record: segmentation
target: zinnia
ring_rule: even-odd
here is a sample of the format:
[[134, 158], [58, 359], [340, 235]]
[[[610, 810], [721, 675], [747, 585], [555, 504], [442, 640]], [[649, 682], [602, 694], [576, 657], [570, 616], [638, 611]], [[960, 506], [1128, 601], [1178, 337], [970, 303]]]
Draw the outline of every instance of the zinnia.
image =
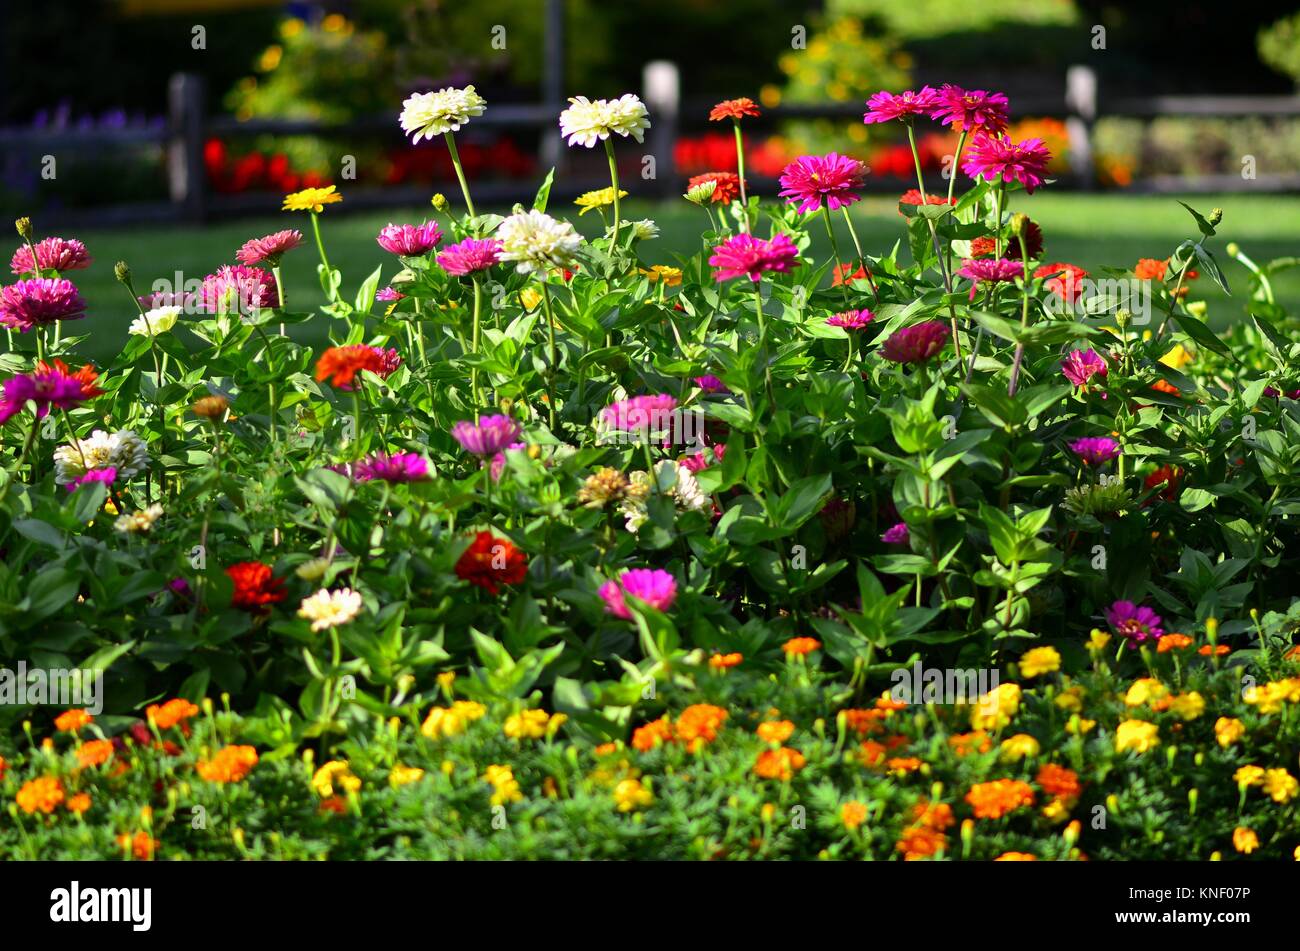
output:
[[676, 581], [669, 572], [659, 569], [631, 569], [621, 573], [617, 580], [607, 581], [599, 590], [599, 595], [605, 603], [606, 612], [624, 620], [632, 619], [624, 596], [629, 595], [642, 601], [657, 611], [667, 611], [675, 601], [677, 594]]
[[1034, 273], [1034, 277], [1039, 278], [1047, 277], [1044, 287], [1063, 300], [1072, 303], [1076, 302], [1083, 293], [1083, 278], [1087, 277], [1089, 272], [1078, 266], [1062, 262], [1052, 262], [1038, 267]]
[[519, 442], [522, 435], [522, 428], [516, 420], [504, 415], [493, 415], [480, 418], [477, 422], [465, 421], [456, 422], [451, 430], [451, 434], [464, 450], [482, 457], [491, 456]]
[[234, 584], [231, 606], [255, 613], [263, 612], [269, 605], [284, 600], [286, 593], [283, 589], [285, 581], [274, 577], [271, 567], [259, 562], [254, 561], [237, 563], [226, 568], [226, 573]]
[[414, 133], [411, 143], [416, 144], [423, 138], [430, 140], [434, 137], [457, 131], [473, 117], [481, 115], [485, 110], [486, 102], [475, 90], [473, 84], [463, 88], [447, 87], [439, 90], [413, 94], [404, 101], [400, 119], [400, 126], [407, 135]]
[[782, 189], [779, 194], [798, 206], [797, 210], [802, 213], [819, 210], [823, 204], [831, 211], [851, 205], [859, 200], [856, 190], [862, 186], [862, 165], [858, 160], [833, 152], [823, 156], [803, 156], [786, 166], [780, 178]]
[[514, 214], [501, 223], [496, 233], [501, 245], [500, 260], [516, 262], [516, 271], [525, 274], [576, 265], [575, 253], [581, 244], [582, 238], [569, 222], [559, 221], [540, 211], [533, 209]]
[[1086, 437], [1077, 440], [1070, 444], [1070, 449], [1084, 462], [1089, 465], [1099, 465], [1112, 459], [1120, 454], [1119, 444], [1113, 439], [1109, 437]]
[[722, 281], [745, 276], [757, 283], [763, 274], [771, 272], [786, 273], [792, 269], [798, 254], [796, 247], [786, 234], [778, 234], [768, 241], [746, 233], [732, 236], [714, 249], [708, 263], [715, 268], [715, 280]]
[[880, 349], [881, 356], [892, 362], [900, 363], [923, 364], [943, 349], [951, 333], [948, 326], [938, 321], [931, 321], [900, 328], [888, 338]]
[[45, 326], [60, 320], [76, 320], [84, 317], [86, 305], [72, 281], [62, 278], [35, 278], [18, 281], [0, 290], [0, 324], [21, 332], [27, 332], [38, 326]]
[[941, 102], [938, 92], [928, 85], [918, 91], [908, 90], [898, 94], [881, 91], [872, 96], [867, 103], [868, 109], [863, 118], [864, 124], [870, 124], [890, 121], [896, 119], [910, 119], [914, 116], [930, 114]]
[[400, 365], [402, 360], [395, 349], [382, 349], [363, 344], [356, 344], [340, 347], [330, 347], [322, 354], [317, 363], [315, 380], [322, 381], [328, 379], [333, 386], [344, 391], [350, 391], [355, 387], [357, 374], [364, 370], [373, 373], [381, 378], [388, 378]]
[[713, 203], [728, 204], [740, 195], [740, 179], [736, 173], [723, 171], [705, 173], [691, 177], [688, 182], [688, 193], [707, 182], [712, 182], [715, 186], [710, 199]]
[[5, 382], [0, 400], [0, 426], [22, 411], [28, 402], [34, 403], [36, 418], [44, 418], [52, 408], [67, 410], [78, 407], [84, 402], [103, 393], [96, 384], [98, 374], [89, 363], [74, 373], [61, 360], [55, 359], [48, 363], [37, 363], [32, 373], [16, 375]]
[[643, 142], [645, 130], [649, 128], [648, 111], [642, 101], [636, 95], [626, 94], [614, 100], [590, 100], [586, 97], [569, 98], [570, 106], [562, 112], [559, 118], [561, 133], [570, 146], [579, 145], [590, 148], [614, 135], [633, 138], [639, 143]]
[[600, 420], [607, 427], [614, 430], [629, 432], [658, 432], [668, 430], [671, 425], [671, 416], [677, 406], [677, 400], [669, 394], [639, 396], [613, 403], [601, 411]]
[[405, 257], [419, 257], [433, 249], [442, 238], [442, 233], [435, 222], [426, 221], [419, 225], [402, 224], [398, 225], [390, 223], [378, 233], [377, 242], [386, 252]]
[[958, 276], [965, 277], [973, 282], [969, 295], [973, 301], [979, 283], [992, 283], [1011, 282], [1023, 277], [1024, 271], [1023, 266], [1020, 262], [1002, 258], [974, 258], [965, 260], [962, 266], [956, 272]]
[[205, 278], [199, 290], [196, 306], [200, 311], [216, 314], [246, 314], [257, 308], [269, 308], [278, 305], [278, 288], [273, 274], [260, 268], [241, 265], [227, 265]]
[[937, 93], [937, 102], [930, 118], [952, 127], [953, 131], [1000, 133], [1007, 127], [1009, 104], [1006, 94], [981, 90], [966, 90], [951, 84], [944, 84]]
[[826, 322], [831, 326], [841, 327], [847, 330], [859, 330], [864, 328], [873, 320], [874, 316], [870, 310], [864, 309], [858, 309], [837, 313], [828, 318]]
[[488, 269], [499, 261], [502, 248], [501, 241], [493, 239], [476, 239], [470, 238], [456, 244], [450, 245], [437, 254], [437, 263], [451, 276], [464, 276]]
[[1095, 375], [1106, 376], [1108, 372], [1108, 366], [1105, 359], [1094, 350], [1089, 348], [1085, 350], [1074, 350], [1067, 354], [1062, 366], [1062, 373], [1075, 387], [1083, 387]]
[[318, 632], [342, 625], [351, 621], [360, 613], [362, 606], [362, 596], [357, 592], [347, 588], [332, 592], [323, 588], [314, 594], [302, 600], [297, 616], [311, 621], [311, 631]]
[[723, 121], [727, 119], [739, 120], [745, 117], [756, 117], [760, 115], [760, 110], [757, 104], [747, 96], [735, 99], [725, 100], [716, 104], [709, 112], [709, 121]]
[[498, 593], [500, 584], [519, 584], [527, 577], [528, 557], [506, 539], [498, 538], [489, 531], [480, 531], [456, 562], [455, 571], [458, 577], [482, 588], [494, 595]]
[[41, 272], [50, 271], [62, 272], [88, 268], [92, 261], [82, 241], [51, 236], [35, 243], [35, 260], [33, 260], [32, 248], [24, 244], [16, 249], [11, 260], [11, 270], [16, 275], [35, 273], [38, 268]]
[[251, 266], [264, 262], [276, 266], [284, 254], [300, 245], [303, 237], [300, 231], [288, 229], [258, 238], [250, 239], [234, 255], [242, 265]]
[[1030, 194], [1044, 183], [1052, 156], [1040, 138], [1032, 138], [1016, 144], [1006, 135], [982, 134], [975, 135], [962, 167], [973, 179], [991, 181], [1020, 182]]
[[1163, 619], [1149, 608], [1136, 606], [1132, 601], [1121, 600], [1113, 603], [1106, 613], [1107, 621], [1118, 634], [1128, 640], [1130, 647], [1149, 640], [1156, 641], [1163, 635]]
[[399, 453], [395, 454], [377, 453], [355, 464], [353, 475], [356, 481], [381, 481], [391, 484], [408, 483], [429, 479], [428, 464], [423, 457], [415, 453]]

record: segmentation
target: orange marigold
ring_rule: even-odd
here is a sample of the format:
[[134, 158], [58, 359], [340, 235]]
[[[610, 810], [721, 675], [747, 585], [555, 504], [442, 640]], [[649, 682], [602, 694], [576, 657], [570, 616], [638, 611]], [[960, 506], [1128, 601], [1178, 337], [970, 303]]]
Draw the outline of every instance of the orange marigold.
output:
[[1036, 856], [1028, 853], [1009, 851], [995, 858], [994, 861], [1037, 861]]
[[1036, 782], [1044, 792], [1051, 796], [1070, 801], [1076, 800], [1083, 789], [1076, 772], [1068, 768], [1051, 763], [1041, 765], [1036, 778]]
[[149, 705], [146, 710], [146, 718], [161, 730], [169, 729], [200, 712], [198, 706], [183, 698], [175, 698], [161, 705]]
[[74, 795], [67, 799], [65, 805], [67, 809], [75, 814], [80, 815], [89, 810], [92, 804], [91, 797], [87, 794], [83, 792]]
[[675, 736], [672, 724], [667, 718], [662, 717], [638, 728], [634, 731], [631, 742], [634, 749], [643, 752], [648, 751], [663, 743], [672, 742]]
[[782, 646], [782, 650], [789, 656], [803, 656], [821, 648], [821, 642], [815, 638], [804, 636], [789, 639]]
[[769, 743], [781, 744], [793, 734], [795, 726], [790, 720], [768, 721], [762, 723], [757, 727], [756, 732], [759, 738]]
[[1226, 645], [1211, 645], [1207, 644], [1198, 649], [1198, 654], [1205, 656], [1222, 656], [1230, 653], [1230, 648]]
[[928, 858], [947, 849], [947, 836], [942, 832], [923, 826], [911, 826], [903, 830], [900, 838], [896, 843], [896, 850], [903, 853], [905, 861], [914, 861]]
[[932, 803], [923, 801], [918, 803], [913, 807], [912, 814], [914, 824], [938, 831], [943, 831], [956, 823], [951, 807], [945, 803]]
[[762, 778], [786, 781], [792, 778], [794, 772], [802, 768], [806, 763], [806, 757], [798, 751], [787, 747], [767, 750], [760, 753], [754, 767], [754, 773]]
[[82, 769], [100, 765], [108, 761], [113, 754], [113, 743], [109, 740], [93, 740], [82, 744], [77, 750], [77, 758]]
[[973, 785], [965, 798], [973, 808], [976, 818], [998, 819], [1020, 808], [1033, 805], [1035, 801], [1034, 791], [1027, 783], [1017, 780], [1002, 779]]
[[74, 733], [93, 722], [93, 717], [84, 709], [69, 709], [58, 716], [54, 721], [57, 729], [64, 732]]
[[882, 721], [888, 716], [888, 711], [880, 709], [846, 709], [841, 712], [848, 728], [860, 734], [877, 733], [884, 729]]
[[921, 768], [923, 762], [919, 758], [913, 757], [897, 757], [887, 760], [886, 765], [889, 770], [898, 773], [903, 774], [915, 771]]
[[679, 716], [676, 725], [676, 737], [684, 743], [689, 751], [694, 752], [703, 744], [711, 743], [716, 737], [717, 730], [728, 717], [727, 711], [719, 707], [706, 704], [696, 704], [685, 708]]
[[119, 847], [124, 851], [129, 848], [135, 860], [145, 861], [152, 860], [160, 844], [145, 832], [141, 831], [132, 836], [124, 835], [119, 835], [116, 840]]
[[878, 766], [884, 762], [886, 752], [886, 748], [883, 744], [873, 740], [867, 740], [860, 745], [858, 756], [864, 766], [873, 767]]
[[39, 811], [46, 814], [52, 813], [57, 806], [64, 800], [65, 792], [60, 780], [56, 777], [44, 776], [27, 781], [20, 789], [16, 796], [17, 805], [26, 813], [31, 814]]
[[970, 753], [985, 753], [991, 749], [991, 741], [988, 732], [981, 730], [960, 734], [954, 734], [948, 738], [948, 743], [958, 757], [964, 756]]
[[854, 830], [864, 823], [868, 814], [866, 806], [857, 800], [844, 803], [840, 811], [841, 820], [847, 829]]
[[1186, 635], [1179, 633], [1170, 633], [1161, 636], [1157, 644], [1157, 653], [1164, 653], [1174, 650], [1181, 650], [1187, 648], [1193, 643], [1193, 639]]
[[238, 782], [244, 779], [252, 768], [258, 761], [258, 754], [252, 746], [241, 745], [223, 747], [211, 760], [200, 760], [196, 767], [201, 777], [208, 781], [220, 783]]
[[714, 653], [709, 659], [709, 664], [712, 669], [725, 669], [737, 666], [743, 661], [743, 655], [738, 652], [726, 653], [728, 654]]

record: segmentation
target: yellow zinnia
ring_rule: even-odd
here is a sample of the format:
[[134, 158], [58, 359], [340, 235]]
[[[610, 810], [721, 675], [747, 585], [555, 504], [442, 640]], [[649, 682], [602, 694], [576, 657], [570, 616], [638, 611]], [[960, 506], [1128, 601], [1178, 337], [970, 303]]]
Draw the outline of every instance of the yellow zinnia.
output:
[[323, 188], [317, 187], [308, 188], [286, 195], [284, 199], [282, 210], [287, 211], [306, 211], [319, 213], [323, 211], [324, 205], [341, 202], [344, 197], [336, 193], [336, 186], [331, 185]]

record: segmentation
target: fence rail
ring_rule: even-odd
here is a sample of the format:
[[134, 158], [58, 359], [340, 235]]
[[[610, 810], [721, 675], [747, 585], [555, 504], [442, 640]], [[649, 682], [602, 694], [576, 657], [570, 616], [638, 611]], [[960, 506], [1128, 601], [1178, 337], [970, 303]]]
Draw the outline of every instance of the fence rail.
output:
[[[202, 156], [208, 138], [236, 139], [265, 135], [309, 135], [337, 138], [359, 137], [400, 139], [395, 113], [337, 123], [292, 119], [242, 120], [206, 112], [207, 91], [202, 76], [178, 73], [169, 81], [167, 122], [161, 127], [116, 129], [0, 129], [0, 148], [36, 154], [107, 147], [159, 146], [165, 148], [169, 196], [167, 202], [140, 202], [73, 213], [80, 221], [95, 224], [171, 221], [198, 223], [215, 217], [274, 212], [279, 198], [266, 193], [213, 194]], [[1060, 180], [1065, 187], [1093, 188], [1093, 128], [1100, 117], [1150, 118], [1167, 115], [1198, 117], [1300, 117], [1300, 96], [1167, 96], [1107, 98], [1099, 95], [1096, 75], [1089, 67], [1071, 66], [1066, 71], [1064, 96], [1017, 96], [1018, 113], [1064, 119], [1070, 143], [1071, 173]], [[656, 159], [655, 193], [665, 197], [680, 193], [684, 182], [673, 161], [683, 116], [699, 126], [712, 103], [698, 100], [681, 101], [677, 66], [666, 61], [648, 63], [643, 74], [643, 94], [653, 120], [646, 148]], [[557, 119], [562, 104], [558, 77], [548, 74], [541, 104], [495, 104], [473, 123], [475, 129], [531, 129], [539, 131], [539, 166], [563, 168], [567, 151], [559, 139]], [[1249, 190], [1286, 192], [1300, 190], [1300, 174], [1266, 174], [1249, 181], [1230, 175], [1152, 177], [1133, 183], [1126, 191], [1153, 193]], [[863, 103], [781, 104], [764, 110], [761, 125], [800, 119], [847, 120], [862, 116]], [[372, 208], [428, 201], [428, 186], [349, 187], [349, 208]], [[523, 201], [532, 195], [533, 182], [475, 182], [474, 191], [486, 203]], [[555, 193], [566, 196], [605, 185], [606, 179], [577, 180], [560, 176]], [[893, 190], [898, 182], [867, 178], [868, 189]], [[548, 33], [548, 44], [560, 42]]]

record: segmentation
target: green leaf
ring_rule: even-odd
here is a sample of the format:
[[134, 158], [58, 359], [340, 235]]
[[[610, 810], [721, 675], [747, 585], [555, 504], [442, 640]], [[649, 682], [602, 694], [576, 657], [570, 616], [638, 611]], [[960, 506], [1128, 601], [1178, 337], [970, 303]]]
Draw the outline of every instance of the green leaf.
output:
[[541, 212], [545, 212], [548, 204], [550, 192], [554, 181], [555, 170], [553, 166], [548, 172], [537, 192], [534, 201], [533, 208]]

